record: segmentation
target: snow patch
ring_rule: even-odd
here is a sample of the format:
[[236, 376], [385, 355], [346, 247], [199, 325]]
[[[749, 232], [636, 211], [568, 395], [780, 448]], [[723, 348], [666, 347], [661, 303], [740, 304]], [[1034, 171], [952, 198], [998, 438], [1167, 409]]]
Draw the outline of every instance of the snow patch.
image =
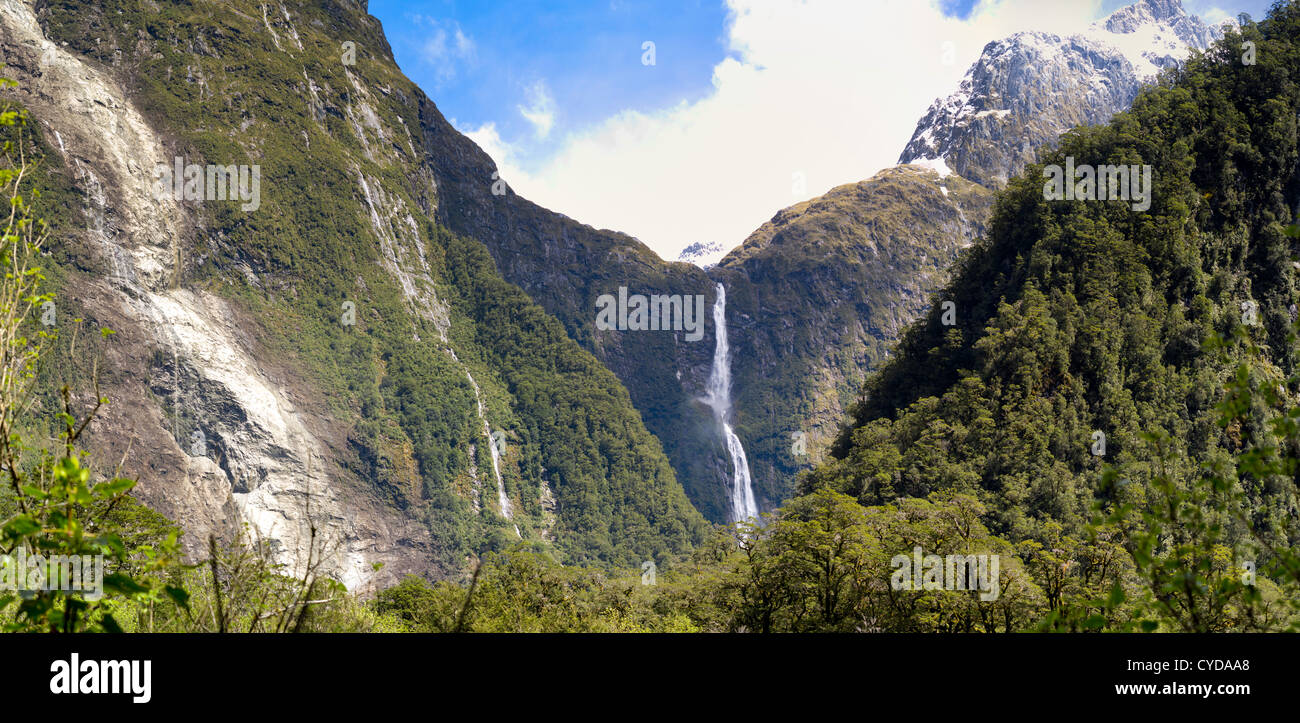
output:
[[933, 171], [937, 173], [941, 178], [945, 178], [952, 173], [943, 158], [922, 158], [911, 161], [910, 165], [920, 166]]
[[731, 249], [718, 242], [695, 242], [682, 249], [676, 260], [694, 264], [702, 268], [707, 269], [717, 264]]

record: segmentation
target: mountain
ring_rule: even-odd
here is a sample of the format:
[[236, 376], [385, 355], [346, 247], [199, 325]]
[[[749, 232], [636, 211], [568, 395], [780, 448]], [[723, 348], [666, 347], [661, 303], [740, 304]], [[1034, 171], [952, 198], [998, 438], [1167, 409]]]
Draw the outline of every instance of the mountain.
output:
[[1221, 27], [1211, 28], [1184, 11], [1180, 0], [1142, 0], [1094, 23], [1084, 32], [1064, 37], [1044, 32], [1022, 32], [988, 44], [966, 74], [956, 93], [934, 102], [919, 122], [898, 163], [940, 163], [963, 177], [991, 188], [1000, 188], [1034, 158], [1038, 148], [1054, 146], [1059, 135], [1070, 128], [1107, 122], [1113, 114], [1130, 106], [1143, 83], [1150, 82], [1159, 70], [1172, 67], [1187, 57], [1190, 49], [1203, 50], [1224, 33]]
[[746, 440], [757, 493], [771, 508], [790, 495], [795, 474], [815, 461], [838, 430], [844, 412], [856, 396], [869, 371], [881, 365], [904, 328], [929, 306], [932, 294], [947, 280], [947, 270], [984, 231], [992, 194], [983, 187], [954, 176], [943, 177], [919, 166], [899, 166], [781, 211], [709, 272], [728, 287], [728, 309], [739, 329], [732, 337], [738, 434]]
[[897, 165], [860, 184], [835, 189], [824, 196], [781, 211], [708, 272], [728, 284], [730, 302], [744, 324], [732, 340], [739, 350], [736, 369], [738, 433], [750, 446], [750, 460], [761, 497], [774, 502], [788, 497], [794, 476], [819, 459], [868, 375], [882, 365], [904, 329], [932, 302], [962, 250], [985, 232], [992, 206], [989, 190], [999, 188], [1043, 147], [1050, 148], [1066, 128], [1103, 123], [1130, 104], [1142, 85], [1160, 68], [1175, 66], [1192, 48], [1203, 49], [1222, 33], [1185, 14], [1178, 0], [1143, 0], [1093, 24], [1085, 33], [1067, 38], [1041, 33], [1022, 33], [988, 44], [954, 95], [931, 106]]
[[[689, 549], [704, 536], [705, 523], [686, 497], [670, 463], [615, 376], [565, 334], [565, 328], [500, 275], [482, 242], [446, 227], [463, 159], [440, 154], [449, 134], [461, 139], [456, 152], [482, 154], [448, 127], [431, 102], [398, 71], [378, 24], [358, 2], [293, 3], [116, 1], [104, 3], [0, 1], [0, 53], [39, 135], [45, 214], [57, 230], [49, 261], [66, 321], [78, 317], [117, 332], [101, 344], [99, 391], [112, 402], [88, 430], [98, 466], [138, 478], [140, 499], [183, 525], [190, 554], [206, 548], [208, 535], [227, 536], [244, 526], [291, 568], [328, 547], [329, 571], [353, 589], [390, 584], [407, 573], [456, 578], [484, 553], [521, 539], [570, 563], [631, 565]], [[249, 195], [227, 201], [220, 170], [233, 166]], [[176, 162], [185, 170], [164, 184], [159, 180]]]
[[[989, 191], [923, 158], [784, 210], [713, 266], [718, 247], [702, 244], [690, 263], [664, 261], [633, 237], [585, 225], [518, 197], [486, 154], [449, 124], [433, 102], [399, 73], [378, 23], [360, 2], [157, 5], [146, 0], [100, 3], [0, 0], [0, 42], [23, 101], [39, 124], [49, 167], [49, 215], [65, 233], [54, 260], [73, 313], [118, 331], [104, 346], [103, 390], [115, 402], [91, 430], [114, 462], [125, 454], [144, 500], [185, 525], [192, 551], [208, 535], [248, 523], [287, 559], [299, 556], [313, 516], [322, 517], [344, 555], [340, 574], [354, 587], [416, 571], [453, 578], [482, 553], [523, 538], [573, 562], [630, 564], [687, 548], [703, 534], [704, 520], [729, 521], [732, 463], [724, 437], [707, 403], [716, 331], [708, 317], [702, 333], [601, 329], [596, 323], [599, 299], [627, 293], [696, 299], [711, 309], [725, 284], [733, 379], [731, 424], [747, 449], [759, 509], [772, 510], [792, 494], [794, 476], [818, 460], [867, 374], [883, 362], [893, 341], [947, 279], [947, 269], [987, 227]], [[231, 204], [152, 198], [153, 169], [176, 158], [202, 165], [259, 165], [264, 193], [255, 212]], [[1152, 22], [1135, 10], [1136, 27]]]
[[706, 269], [716, 264], [727, 253], [727, 248], [718, 242], [696, 242], [686, 246], [679, 254], [676, 261], [691, 263]]
[[516, 194], [500, 176], [495, 163], [478, 146], [451, 126], [428, 100], [418, 94], [429, 173], [438, 190], [439, 201], [432, 213], [450, 230], [483, 241], [502, 277], [520, 288], [563, 325], [568, 335], [602, 362], [622, 381], [648, 429], [660, 440], [683, 487], [696, 507], [711, 521], [724, 521], [730, 466], [726, 448], [709, 411], [699, 400], [704, 394], [712, 359], [714, 334], [710, 316], [704, 337], [690, 341], [683, 332], [600, 330], [595, 325], [598, 298], [626, 289], [628, 294], [675, 296], [684, 299], [702, 295], [708, 308], [715, 302], [715, 284], [703, 270], [693, 264], [665, 262], [638, 240], [620, 232], [597, 229], [541, 207]]
[[[613, 231], [597, 230], [531, 204], [508, 189], [498, 197], [488, 191], [497, 167], [472, 144], [438, 120], [436, 173], [443, 200], [438, 213], [448, 227], [485, 242], [502, 274], [563, 322], [568, 333], [618, 375], [649, 428], [661, 440], [693, 504], [711, 521], [728, 521], [732, 462], [703, 399], [709, 377], [712, 345], [660, 332], [602, 334], [593, 328], [596, 299], [624, 287], [645, 294], [704, 294], [712, 305], [715, 282], [728, 289], [727, 326], [734, 352], [732, 425], [746, 448], [760, 510], [772, 510], [792, 493], [794, 476], [817, 460], [868, 373], [875, 369], [898, 334], [926, 305], [960, 250], [984, 231], [989, 199], [967, 182], [996, 187], [988, 178], [951, 176], [942, 159], [911, 159], [938, 172], [940, 181], [920, 182], [916, 168], [877, 176], [850, 193], [845, 188], [784, 211], [714, 265], [710, 255], [687, 259], [706, 268], [662, 261], [637, 240]], [[975, 155], [986, 154], [988, 169], [1007, 177], [1035, 148], [1075, 124], [1103, 122], [1130, 102], [1140, 86], [1133, 64], [1119, 49], [1110, 49], [1107, 56], [1125, 85], [1122, 92], [1080, 99], [1076, 91], [1095, 71], [1064, 63], [1054, 83], [1033, 81], [1040, 69], [1033, 65], [1015, 65], [1013, 85], [1000, 76], [990, 84], [1024, 96], [1019, 102], [1034, 111], [1042, 138], [1015, 155], [1001, 155], [1001, 138], [970, 136], [961, 141]], [[1175, 3], [1140, 4], [1114, 14], [1099, 26], [1133, 27], [1127, 49], [1168, 65], [1186, 51], [1167, 46], [1176, 38], [1204, 48], [1208, 31]], [[893, 273], [851, 273], [883, 262]], [[1003, 41], [1006, 48], [1019, 48], [1035, 35]]]
[[[1300, 252], [1296, 222], [1300, 207], [1300, 148], [1295, 131], [1300, 101], [1300, 6], [1276, 6], [1268, 22], [1248, 26], [1149, 89], [1105, 126], [1076, 129], [1011, 180], [996, 201], [988, 233], [965, 254], [939, 297], [955, 303], [956, 325], [946, 326], [937, 305], [907, 330], [895, 354], [868, 383], [827, 463], [803, 481], [802, 491], [832, 488], [874, 505], [941, 492], [969, 494], [986, 503], [989, 529], [1028, 550], [1052, 548], [1067, 535], [1082, 539], [1099, 503], [1112, 511], [1122, 504], [1164, 520], [1151, 502], [1180, 494], [1197, 509], [1179, 510], [1156, 549], [1131, 551], [1142, 567], [1203, 522], [1223, 536], [1221, 559], [1263, 559], [1300, 541], [1297, 489], [1290, 474], [1274, 474], [1238, 454], [1285, 434], [1296, 396], [1297, 348], [1293, 331]], [[1044, 190], [1045, 164], [1091, 166], [1124, 163], [1152, 166], [1152, 204], [1146, 212], [1115, 201], [1052, 200]], [[1222, 411], [1228, 387], [1259, 390], [1262, 397]], [[1267, 64], [1241, 63], [1242, 39], [1256, 43]], [[1070, 578], [1092, 575], [1086, 562]]]

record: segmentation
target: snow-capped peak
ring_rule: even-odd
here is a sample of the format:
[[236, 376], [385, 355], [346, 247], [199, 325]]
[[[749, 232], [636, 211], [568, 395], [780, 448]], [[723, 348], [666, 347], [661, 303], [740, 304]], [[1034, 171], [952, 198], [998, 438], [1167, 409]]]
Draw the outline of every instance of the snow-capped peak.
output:
[[718, 242], [695, 242], [683, 248], [676, 260], [691, 263], [706, 269], [717, 264], [726, 254], [730, 250]]
[[[1132, 5], [1119, 9], [1107, 17], [1092, 24], [1081, 35], [1089, 40], [1115, 48], [1132, 64], [1139, 78], [1149, 80], [1161, 70], [1185, 59], [1190, 48], [1205, 49], [1218, 37], [1222, 36], [1222, 25], [1216, 28], [1205, 25], [1198, 17], [1186, 15], [1180, 0], [1143, 0]], [[1224, 23], [1235, 26], [1235, 22], [1229, 20]]]
[[1232, 21], [1212, 27], [1185, 12], [1179, 0], [1140, 0], [1070, 36], [1034, 31], [1021, 32], [987, 44], [954, 93], [934, 101], [917, 126], [898, 163], [941, 163], [956, 174], [990, 187], [998, 187], [1032, 160], [1037, 148], [1055, 143], [1060, 133], [1077, 126], [1106, 122], [1114, 113], [1129, 107], [1143, 82], [1148, 82], [1161, 70], [1185, 60], [1191, 48], [1206, 49]]

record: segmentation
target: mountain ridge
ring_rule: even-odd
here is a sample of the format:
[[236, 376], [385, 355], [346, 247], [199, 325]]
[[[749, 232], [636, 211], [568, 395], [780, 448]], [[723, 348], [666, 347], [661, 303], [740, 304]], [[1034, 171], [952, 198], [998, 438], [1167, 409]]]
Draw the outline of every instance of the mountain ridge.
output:
[[1150, 81], [1159, 70], [1175, 66], [1187, 56], [1188, 48], [1203, 51], [1214, 38], [1222, 36], [1222, 26], [1213, 29], [1184, 11], [1180, 0], [1140, 0], [1070, 36], [1034, 31], [1020, 32], [987, 44], [954, 93], [935, 101], [921, 118], [899, 159], [899, 164], [940, 161], [957, 174], [991, 188], [1000, 188], [1043, 148], [1053, 147], [1060, 133], [1074, 127], [1102, 123], [1129, 106], [1143, 83]]

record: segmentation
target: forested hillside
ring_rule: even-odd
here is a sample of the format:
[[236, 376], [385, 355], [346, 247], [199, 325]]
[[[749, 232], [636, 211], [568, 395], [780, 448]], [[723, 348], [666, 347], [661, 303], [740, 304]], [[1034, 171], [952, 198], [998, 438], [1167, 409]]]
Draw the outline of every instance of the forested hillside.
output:
[[[1138, 435], [1161, 430], [1186, 446], [1187, 474], [1234, 442], [1213, 424], [1214, 408], [1234, 367], [1205, 345], [1212, 335], [1231, 337], [1239, 327], [1260, 347], [1258, 356], [1234, 346], [1225, 351], [1234, 360], [1248, 361], [1285, 379], [1295, 371], [1296, 350], [1289, 341], [1296, 291], [1297, 244], [1288, 233], [1300, 194], [1297, 166], [1297, 53], [1293, 7], [1285, 7], [1276, 18], [1245, 33], [1260, 46], [1259, 64], [1243, 65], [1237, 35], [1163, 79], [1107, 126], [1075, 130], [999, 195], [988, 236], [963, 258], [951, 284], [935, 297], [955, 302], [956, 326], [943, 326], [939, 306], [906, 333], [896, 356], [870, 381], [836, 450], [842, 461], [819, 471], [808, 484], [831, 483], [870, 502], [924, 494], [936, 489], [980, 490], [997, 507], [1001, 529], [1026, 535], [1044, 518], [1078, 523], [1095, 491], [1093, 478], [1103, 463], [1149, 460]], [[1044, 201], [1042, 165], [1063, 164], [1068, 155], [1077, 164], [1152, 164], [1155, 198], [1148, 213], [1136, 213], [1124, 202]], [[1094, 429], [1107, 434], [1106, 455], [1090, 454]], [[1277, 489], [1279, 510], [1295, 509], [1289, 495]]]
[[[1266, 560], [1300, 541], [1296, 483], [1292, 467], [1266, 474], [1251, 464], [1256, 446], [1294, 452], [1281, 420], [1294, 418], [1297, 390], [1295, 329], [1299, 249], [1295, 221], [1300, 194], [1296, 121], [1300, 97], [1300, 10], [1293, 2], [1169, 73], [1105, 127], [1078, 129], [1011, 183], [996, 203], [989, 234], [963, 258], [952, 282], [935, 299], [955, 302], [956, 326], [944, 326], [939, 305], [907, 332], [896, 355], [868, 384], [833, 452], [837, 458], [803, 480], [802, 492], [831, 488], [872, 506], [933, 494], [974, 494], [985, 506], [984, 520], [997, 535], [1047, 546], [1062, 532], [1083, 537], [1097, 508], [1153, 505], [1165, 481], [1185, 494], [1214, 479], [1218, 494], [1239, 493], [1241, 509], [1217, 509], [1218, 497], [1188, 498], [1213, 525], [1221, 525], [1226, 559]], [[1078, 164], [1150, 164], [1154, 171], [1152, 208], [1140, 214], [1123, 202], [1045, 201], [1043, 166], [1067, 162]], [[1227, 384], [1240, 381], [1255, 393], [1249, 407], [1222, 409]], [[1256, 63], [1243, 62], [1246, 41], [1256, 45]]]
[[[503, 281], [481, 243], [449, 232], [434, 216], [442, 197], [421, 137], [418, 90], [397, 71], [380, 28], [361, 4], [344, 1], [267, 9], [255, 3], [155, 3], [118, 0], [109, 3], [43, 2], [0, 5], [3, 56], [19, 85], [10, 95], [28, 107], [50, 191], [34, 208], [63, 232], [49, 242], [68, 315], [119, 331], [105, 350], [103, 393], [115, 403], [87, 430], [103, 462], [125, 459], [123, 473], [142, 478], [137, 494], [188, 529], [187, 550], [200, 553], [208, 531], [228, 533], [249, 520], [266, 537], [280, 538], [299, 521], [302, 495], [319, 494], [321, 523], [340, 538], [349, 584], [416, 571], [435, 578], [466, 575], [477, 556], [522, 540], [571, 562], [627, 565], [687, 550], [704, 535], [704, 521], [684, 494], [659, 442], [647, 431], [620, 382], [519, 289]], [[259, 206], [147, 198], [156, 164], [258, 164], [261, 176]]]
[[[990, 230], [963, 258], [929, 315], [909, 328], [894, 357], [870, 379], [831, 460], [800, 480], [801, 493], [764, 524], [718, 538], [660, 574], [657, 586], [576, 577], [533, 558], [494, 557], [482, 605], [469, 604], [473, 629], [666, 629], [776, 631], [1293, 631], [1300, 622], [1297, 487], [1300, 454], [1300, 379], [1297, 375], [1296, 302], [1300, 232], [1295, 223], [1300, 190], [1300, 8], [1292, 2], [1164, 76], [1107, 126], [1076, 130], [998, 194]], [[1043, 167], [1071, 157], [1076, 164], [1151, 164], [1154, 202], [1146, 213], [1122, 201], [1045, 201]], [[996, 555], [1001, 567], [985, 593], [946, 587], [899, 588], [898, 558]], [[416, 629], [449, 629], [464, 589], [426, 587], [412, 581], [381, 596], [381, 606]], [[534, 600], [569, 595], [563, 614], [548, 620], [502, 603], [506, 569], [531, 571], [506, 599]], [[1255, 43], [1257, 63], [1242, 63], [1245, 42]]]

